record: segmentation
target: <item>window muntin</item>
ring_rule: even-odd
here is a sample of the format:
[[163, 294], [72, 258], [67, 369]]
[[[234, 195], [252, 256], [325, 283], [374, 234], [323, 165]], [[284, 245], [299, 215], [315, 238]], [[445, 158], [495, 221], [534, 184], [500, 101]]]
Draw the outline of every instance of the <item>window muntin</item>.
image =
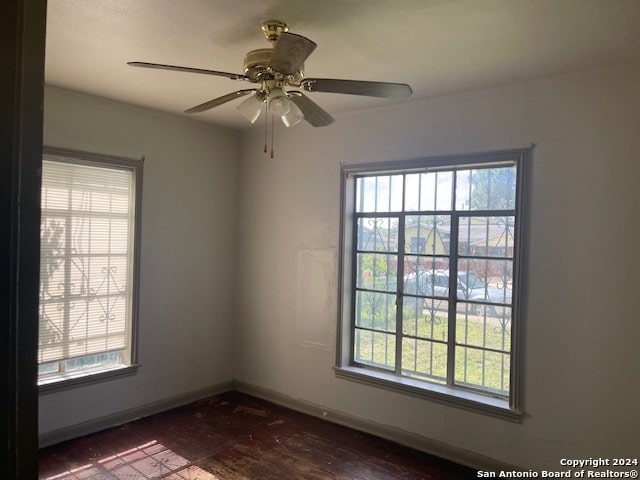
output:
[[[423, 388], [428, 390], [432, 384], [504, 399], [514, 410], [516, 353], [512, 327], [517, 312], [514, 293], [518, 238], [516, 224], [520, 219], [518, 208], [523, 150], [507, 158], [501, 153], [476, 159], [457, 159], [449, 164], [439, 160], [434, 171], [428, 171], [431, 162], [412, 162], [408, 168], [380, 165], [380, 175], [376, 165], [347, 167], [345, 189], [352, 194], [344, 198], [345, 222], [354, 222], [342, 230], [353, 237], [343, 239], [346, 254], [344, 268], [347, 297], [343, 297], [343, 331], [343, 351], [339, 355], [338, 366], [387, 373], [401, 383], [403, 378], [424, 380]], [[344, 351], [345, 345], [350, 349], [347, 356]]]
[[126, 368], [135, 362], [135, 347], [137, 232], [142, 165], [140, 161], [45, 149], [43, 164], [41, 204], [41, 232], [40, 319], [38, 358], [40, 385], [59, 383], [65, 380]]

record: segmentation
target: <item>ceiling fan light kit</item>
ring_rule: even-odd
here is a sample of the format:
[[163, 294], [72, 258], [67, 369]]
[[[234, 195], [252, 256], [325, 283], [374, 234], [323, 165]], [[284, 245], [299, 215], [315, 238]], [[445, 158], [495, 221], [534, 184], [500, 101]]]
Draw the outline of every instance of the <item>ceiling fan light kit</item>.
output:
[[265, 99], [257, 93], [254, 93], [238, 105], [237, 109], [252, 125], [256, 122], [260, 115], [264, 105]]
[[406, 99], [413, 93], [409, 84], [323, 78], [304, 78], [304, 63], [318, 45], [304, 36], [288, 32], [288, 27], [283, 21], [269, 20], [262, 23], [262, 31], [272, 47], [253, 50], [247, 53], [244, 58], [244, 74], [239, 74], [196, 68], [136, 61], [127, 63], [131, 66], [212, 75], [259, 84], [258, 88], [240, 90], [227, 94], [186, 110], [187, 113], [196, 113], [205, 111], [241, 97], [248, 96], [237, 108], [240, 112], [252, 124], [256, 123], [266, 103], [266, 110], [271, 114], [280, 117], [285, 126], [293, 126], [303, 119], [315, 127], [327, 126], [334, 121], [333, 117], [302, 92], [320, 92], [359, 95], [393, 99]]
[[268, 107], [269, 111], [274, 114], [281, 117], [289, 113], [291, 103], [284, 91], [280, 88], [274, 88], [269, 92]]
[[290, 101], [290, 109], [288, 113], [284, 114], [281, 118], [283, 122], [286, 127], [294, 126], [304, 119], [304, 114], [296, 104]]

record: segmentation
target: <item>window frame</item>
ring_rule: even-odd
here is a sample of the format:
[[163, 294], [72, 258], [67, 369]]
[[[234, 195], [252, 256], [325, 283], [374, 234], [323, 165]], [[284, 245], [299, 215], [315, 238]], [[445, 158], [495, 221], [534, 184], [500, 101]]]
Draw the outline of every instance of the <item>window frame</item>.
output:
[[[339, 271], [338, 285], [339, 295], [336, 360], [334, 369], [336, 377], [418, 397], [516, 422], [521, 420], [523, 413], [521, 409], [522, 371], [522, 333], [523, 325], [522, 304], [523, 292], [522, 269], [526, 256], [523, 239], [524, 224], [526, 220], [524, 198], [527, 192], [527, 173], [532, 147], [526, 148], [396, 161], [369, 163], [341, 164]], [[515, 209], [515, 235], [513, 259], [513, 281], [516, 286], [512, 296], [510, 386], [508, 398], [446, 384], [433, 383], [381, 370], [354, 362], [353, 341], [355, 330], [354, 302], [356, 289], [354, 260], [357, 250], [354, 227], [356, 178], [365, 175], [387, 175], [463, 169], [469, 167], [501, 166], [510, 163], [517, 167]]]
[[111, 155], [107, 155], [57, 147], [43, 146], [43, 161], [51, 161], [77, 165], [129, 170], [133, 173], [134, 202], [133, 215], [133, 228], [131, 272], [131, 307], [130, 330], [126, 333], [129, 339], [127, 349], [130, 353], [129, 358], [122, 365], [105, 367], [98, 366], [75, 370], [57, 375], [47, 375], [43, 381], [37, 374], [38, 388], [39, 394], [46, 394], [110, 380], [136, 374], [140, 366], [138, 356], [139, 304], [139, 296], [141, 228], [142, 196], [144, 157], [137, 159]]

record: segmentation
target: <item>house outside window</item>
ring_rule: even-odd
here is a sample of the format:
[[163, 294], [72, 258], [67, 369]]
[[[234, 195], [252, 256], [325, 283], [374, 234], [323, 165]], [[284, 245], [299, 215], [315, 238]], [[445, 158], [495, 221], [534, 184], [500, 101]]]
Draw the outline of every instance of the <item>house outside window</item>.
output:
[[44, 147], [41, 198], [41, 238], [39, 315], [38, 382], [41, 392], [48, 391], [136, 372], [137, 283], [140, 206], [142, 179], [142, 161], [90, 154]]
[[524, 172], [528, 149], [475, 155], [390, 163], [342, 166], [341, 300], [337, 368], [337, 376], [482, 411], [510, 419], [519, 419], [518, 392], [520, 267]]

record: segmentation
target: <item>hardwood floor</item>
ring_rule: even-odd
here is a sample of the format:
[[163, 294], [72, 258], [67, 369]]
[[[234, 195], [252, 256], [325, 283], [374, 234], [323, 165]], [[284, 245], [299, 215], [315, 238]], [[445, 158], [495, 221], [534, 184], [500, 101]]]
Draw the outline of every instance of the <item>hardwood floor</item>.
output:
[[468, 479], [477, 477], [475, 471], [411, 449], [310, 416], [237, 392], [228, 392], [179, 408], [41, 450], [39, 456], [39, 479], [56, 480], [113, 480], [151, 479], [160, 478], [174, 480], [318, 480], [323, 479], [368, 480]]

